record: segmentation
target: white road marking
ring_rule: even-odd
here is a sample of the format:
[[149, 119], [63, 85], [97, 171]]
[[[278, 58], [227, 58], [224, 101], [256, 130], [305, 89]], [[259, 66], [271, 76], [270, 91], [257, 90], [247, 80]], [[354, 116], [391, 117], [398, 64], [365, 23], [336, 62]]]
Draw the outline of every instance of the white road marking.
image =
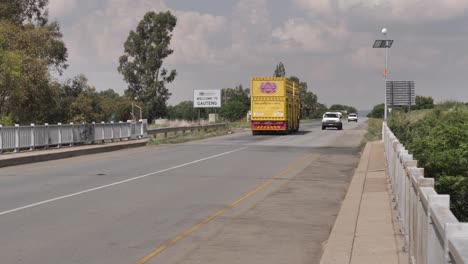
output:
[[124, 180], [105, 185], [77, 192], [62, 196], [46, 200], [31, 204], [6, 211], [0, 212], [0, 216], [1, 216], [22, 210], [50, 203], [72, 197], [91, 192], [118, 185], [126, 183], [140, 179], [150, 176], [162, 173], [183, 167], [204, 161], [236, 152], [246, 149], [246, 147], [241, 148], [226, 152], [193, 161], [172, 167], [154, 172], [143, 175], [138, 176]]

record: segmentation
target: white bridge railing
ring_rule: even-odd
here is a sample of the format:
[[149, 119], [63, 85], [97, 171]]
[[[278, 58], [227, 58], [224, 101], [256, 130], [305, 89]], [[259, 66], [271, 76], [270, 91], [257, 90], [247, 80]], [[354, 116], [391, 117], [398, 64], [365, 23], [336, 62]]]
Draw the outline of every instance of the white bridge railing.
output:
[[115, 122], [107, 123], [77, 124], [69, 123], [71, 124], [41, 125], [19, 126], [19, 125], [4, 127], [0, 125], [0, 153], [6, 151], [11, 151], [18, 152], [24, 149], [34, 150], [36, 148], [61, 147], [66, 145], [70, 146], [78, 144], [88, 144], [109, 141], [116, 141], [127, 140], [145, 137], [147, 136], [147, 124], [146, 120], [141, 120], [137, 122], [132, 121], [113, 123]]
[[383, 139], [385, 146], [385, 154], [388, 166], [387, 171], [391, 181], [393, 191], [396, 201], [406, 243], [412, 263], [422, 264], [431, 263], [445, 263], [468, 264], [468, 223], [460, 223], [450, 210], [450, 195], [438, 195], [434, 188], [434, 179], [424, 177], [424, 168], [417, 168], [417, 163], [395, 136], [384, 121], [383, 128]]

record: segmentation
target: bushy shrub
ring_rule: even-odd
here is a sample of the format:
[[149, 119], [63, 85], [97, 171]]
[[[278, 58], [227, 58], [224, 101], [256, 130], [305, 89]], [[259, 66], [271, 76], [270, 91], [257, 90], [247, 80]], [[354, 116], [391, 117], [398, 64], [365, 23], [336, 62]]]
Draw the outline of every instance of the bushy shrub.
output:
[[378, 118], [382, 119], [384, 116], [384, 111], [385, 113], [384, 107], [385, 109], [384, 103], [376, 105], [375, 105], [372, 110], [367, 116], [367, 117], [372, 118]]
[[458, 220], [464, 222], [468, 222], [468, 177], [458, 176], [441, 176], [436, 182], [436, 189], [438, 193], [443, 194], [450, 194], [451, 200], [451, 209], [453, 213], [457, 216]]
[[468, 219], [468, 200], [466, 196], [466, 192], [468, 184], [468, 108], [462, 104], [458, 104], [451, 102], [436, 107], [435, 109], [428, 112], [422, 117], [412, 118], [411, 114], [399, 113], [392, 116], [389, 120], [389, 126], [400, 141], [405, 146], [418, 162], [419, 166], [424, 168], [426, 176], [435, 178], [437, 185], [437, 192], [450, 194], [455, 215], [460, 219]]
[[249, 109], [246, 105], [241, 102], [237, 101], [230, 101], [226, 103], [225, 103], [220, 110], [220, 116], [230, 121], [237, 121], [245, 117], [246, 114]]
[[13, 121], [11, 117], [12, 116], [4, 115], [0, 115], [0, 125], [5, 126], [13, 126]]

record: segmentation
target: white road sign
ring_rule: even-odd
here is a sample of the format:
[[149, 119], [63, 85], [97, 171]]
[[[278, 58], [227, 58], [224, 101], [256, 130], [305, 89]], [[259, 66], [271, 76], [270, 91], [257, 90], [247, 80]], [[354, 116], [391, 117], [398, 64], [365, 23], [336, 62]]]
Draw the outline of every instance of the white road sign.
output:
[[221, 91], [219, 90], [194, 90], [194, 108], [217, 108], [221, 107]]

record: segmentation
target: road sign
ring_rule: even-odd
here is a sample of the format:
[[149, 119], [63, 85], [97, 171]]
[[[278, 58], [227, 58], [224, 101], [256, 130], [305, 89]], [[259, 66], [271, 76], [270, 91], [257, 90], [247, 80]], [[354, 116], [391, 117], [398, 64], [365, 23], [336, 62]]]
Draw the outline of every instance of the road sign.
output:
[[193, 102], [194, 104], [194, 108], [217, 108], [221, 107], [221, 91], [219, 90], [194, 90], [194, 98]]
[[386, 83], [387, 105], [392, 106], [408, 106], [415, 105], [415, 85], [414, 81], [387, 81]]

